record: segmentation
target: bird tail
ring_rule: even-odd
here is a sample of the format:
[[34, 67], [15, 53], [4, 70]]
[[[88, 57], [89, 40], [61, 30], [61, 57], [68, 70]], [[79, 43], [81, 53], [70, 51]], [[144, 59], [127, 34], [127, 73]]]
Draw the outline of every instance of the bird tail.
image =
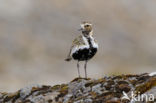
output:
[[64, 60], [67, 61], [71, 61], [73, 59], [70, 57], [68, 57]]
[[64, 60], [67, 61], [71, 61], [72, 59], [71, 54], [70, 56], [71, 52], [71, 48], [70, 51], [66, 59]]

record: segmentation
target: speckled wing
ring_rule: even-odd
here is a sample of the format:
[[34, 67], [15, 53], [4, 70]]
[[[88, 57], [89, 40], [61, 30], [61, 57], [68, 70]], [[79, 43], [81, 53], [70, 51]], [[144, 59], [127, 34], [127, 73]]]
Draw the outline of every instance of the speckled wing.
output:
[[77, 50], [75, 49], [82, 45], [86, 45], [85, 44], [81, 35], [79, 36], [73, 40], [72, 45], [70, 49], [70, 51], [67, 58], [64, 60], [69, 61], [72, 59], [72, 52], [75, 50]]
[[75, 48], [73, 47], [78, 46], [85, 45], [85, 44], [81, 35], [79, 37], [75, 38], [72, 44], [72, 47], [70, 48]]

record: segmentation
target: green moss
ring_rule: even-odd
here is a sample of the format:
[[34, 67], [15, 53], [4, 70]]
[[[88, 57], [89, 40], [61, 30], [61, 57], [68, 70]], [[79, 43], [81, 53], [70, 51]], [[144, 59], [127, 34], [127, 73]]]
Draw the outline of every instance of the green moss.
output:
[[83, 80], [91, 80], [91, 78], [80, 78], [82, 77], [78, 78], [80, 77], [74, 79], [70, 82], [76, 82], [74, 81], [79, 82], [81, 82]]
[[61, 85], [56, 85], [52, 87], [51, 88], [52, 92], [53, 90], [57, 90], [60, 89]]
[[6, 102], [11, 100], [15, 101], [14, 100], [20, 96], [19, 94], [20, 94], [18, 90], [17, 92], [13, 93], [8, 93], [6, 97], [4, 98], [4, 102]]
[[68, 85], [63, 85], [65, 84], [61, 85], [60, 93], [66, 94], [68, 91]]
[[153, 87], [156, 86], [156, 77], [154, 78], [152, 78], [146, 82], [136, 87], [136, 91], [141, 93], [141, 94], [149, 90]]
[[96, 98], [97, 96], [98, 95], [94, 92], [90, 92], [90, 96], [91, 94], [92, 98]]
[[101, 78], [97, 80], [94, 80], [90, 81], [85, 84], [86, 87], [91, 87], [95, 85], [100, 83], [100, 84], [105, 82], [106, 80], [102, 78]]

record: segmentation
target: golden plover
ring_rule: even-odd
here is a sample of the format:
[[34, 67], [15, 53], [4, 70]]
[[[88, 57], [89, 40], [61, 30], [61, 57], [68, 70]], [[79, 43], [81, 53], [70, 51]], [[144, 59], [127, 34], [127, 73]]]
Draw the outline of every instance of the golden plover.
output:
[[81, 28], [79, 29], [82, 33], [82, 34], [76, 38], [74, 40], [70, 49], [70, 51], [68, 57], [64, 60], [69, 61], [73, 59], [78, 61], [77, 64], [78, 74], [80, 78], [79, 62], [80, 61], [85, 61], [84, 69], [85, 71], [85, 78], [87, 78], [87, 70], [86, 72], [87, 65], [87, 61], [93, 57], [96, 53], [98, 48], [98, 44], [97, 43], [93, 37], [93, 35], [92, 24], [88, 22], [83, 22], [80, 24]]

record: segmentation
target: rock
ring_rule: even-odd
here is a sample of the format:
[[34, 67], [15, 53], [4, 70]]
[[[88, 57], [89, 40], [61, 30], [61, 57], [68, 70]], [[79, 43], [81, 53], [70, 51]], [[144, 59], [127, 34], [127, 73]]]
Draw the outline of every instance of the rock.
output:
[[[70, 83], [52, 86], [38, 85], [26, 87], [16, 92], [12, 93], [0, 93], [0, 103], [122, 103], [127, 103], [131, 102], [132, 103], [136, 103], [132, 100], [139, 100], [140, 99], [142, 95], [149, 95], [149, 97], [152, 93], [154, 95], [148, 100], [153, 100], [152, 103], [156, 100], [156, 77], [155, 73], [151, 74], [145, 73], [144, 74], [136, 75], [128, 75], [108, 76], [103, 78], [97, 79], [93, 79], [77, 78], [70, 82]], [[142, 99], [144, 100], [139, 103], [148, 103], [152, 102], [150, 101], [145, 102], [146, 97]], [[135, 92], [137, 92], [135, 96], [136, 98], [132, 97], [134, 96], [131, 94]]]

